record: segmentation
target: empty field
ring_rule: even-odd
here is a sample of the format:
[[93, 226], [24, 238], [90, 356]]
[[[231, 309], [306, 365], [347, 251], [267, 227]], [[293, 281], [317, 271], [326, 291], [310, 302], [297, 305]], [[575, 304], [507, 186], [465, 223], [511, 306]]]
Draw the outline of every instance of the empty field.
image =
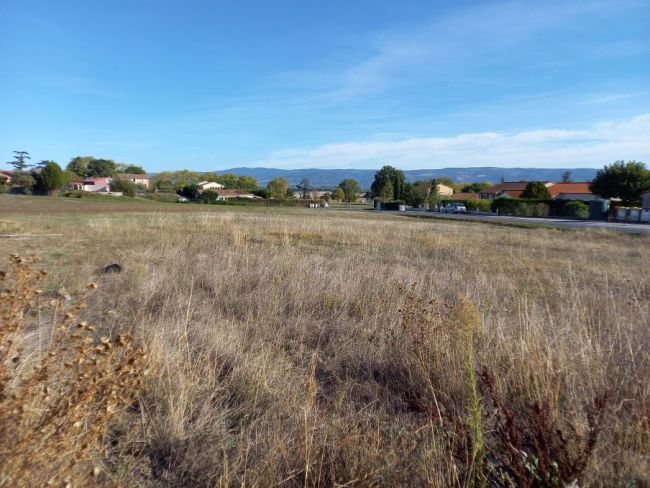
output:
[[[136, 401], [111, 417], [105, 452], [97, 452], [95, 462], [104, 481], [130, 486], [423, 486], [560, 486], [577, 478], [582, 486], [645, 486], [650, 480], [648, 464], [650, 399], [650, 237], [598, 232], [516, 228], [331, 210], [253, 209], [136, 202], [0, 197], [1, 220], [9, 230], [63, 235], [0, 239], [0, 256], [38, 256], [36, 267], [50, 272], [43, 283], [42, 303], [62, 286], [75, 297], [92, 281], [98, 285], [82, 315], [105, 336], [130, 332], [148, 351], [148, 371]], [[46, 343], [52, 318], [45, 311], [27, 316], [26, 345], [33, 355]], [[99, 268], [119, 262], [122, 273], [99, 274]]]

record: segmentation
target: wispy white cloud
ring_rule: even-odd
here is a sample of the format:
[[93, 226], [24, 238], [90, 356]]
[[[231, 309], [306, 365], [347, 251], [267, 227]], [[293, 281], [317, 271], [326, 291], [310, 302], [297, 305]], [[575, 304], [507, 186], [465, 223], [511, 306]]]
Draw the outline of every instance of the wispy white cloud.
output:
[[501, 165], [505, 166], [532, 165], [543, 167], [579, 166], [594, 167], [619, 159], [650, 160], [650, 112], [624, 121], [599, 123], [580, 130], [547, 129], [510, 133], [489, 132], [461, 134], [451, 137], [425, 137], [384, 140], [366, 140], [327, 144], [303, 148], [289, 148], [273, 153], [270, 158], [249, 164], [260, 166], [289, 168], [296, 167], [342, 167], [373, 168], [389, 161], [402, 168], [409, 169], [451, 166]]
[[[548, 45], [538, 45], [538, 36], [555, 30], [561, 31], [586, 18], [605, 18], [626, 9], [637, 8], [640, 2], [633, 0], [607, 0], [588, 2], [577, 0], [567, 0], [559, 2], [525, 2], [505, 1], [480, 3], [470, 8], [459, 9], [406, 29], [375, 34], [367, 40], [368, 45], [362, 51], [372, 53], [338, 70], [325, 69], [320, 72], [306, 70], [290, 73], [287, 78], [305, 83], [320, 92], [323, 100], [333, 99], [338, 100], [360, 95], [378, 93], [395, 84], [415, 82], [423, 75], [430, 78], [458, 76], [460, 72], [470, 72], [478, 66], [498, 62], [501, 57], [508, 56], [519, 50], [526, 53], [523, 60], [524, 64], [538, 67], [562, 65], [574, 62], [578, 51], [584, 55], [625, 55], [648, 48], [641, 41], [625, 40], [614, 44], [603, 41], [602, 45], [564, 46], [565, 59], [558, 59], [557, 53], [548, 56]], [[488, 79], [472, 79], [473, 83], [490, 83]]]

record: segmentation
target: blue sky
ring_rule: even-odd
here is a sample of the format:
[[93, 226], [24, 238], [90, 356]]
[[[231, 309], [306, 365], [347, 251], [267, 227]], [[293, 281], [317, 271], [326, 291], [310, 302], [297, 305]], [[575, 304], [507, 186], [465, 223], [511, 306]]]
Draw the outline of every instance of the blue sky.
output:
[[650, 4], [647, 0], [583, 1], [364, 1], [182, 1], [161, 0], [67, 1], [0, 0], [0, 157], [9, 160], [13, 150], [28, 150], [35, 160], [53, 159], [63, 164], [76, 155], [93, 155], [143, 165], [150, 171], [186, 168], [206, 171], [237, 166], [376, 168], [387, 162], [405, 169], [465, 166], [599, 167], [616, 159], [650, 160]]

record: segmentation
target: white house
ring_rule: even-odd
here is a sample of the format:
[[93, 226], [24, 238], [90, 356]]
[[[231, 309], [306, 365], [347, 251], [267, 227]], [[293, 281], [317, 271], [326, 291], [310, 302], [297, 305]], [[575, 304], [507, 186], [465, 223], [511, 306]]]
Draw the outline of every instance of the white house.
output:
[[216, 182], [202, 181], [198, 183], [198, 186], [200, 190], [214, 190], [223, 189], [225, 185]]
[[117, 175], [117, 177], [122, 180], [129, 181], [137, 185], [141, 185], [149, 188], [149, 177], [145, 174], [130, 174], [122, 173]]
[[94, 177], [92, 178], [88, 178], [81, 180], [73, 180], [69, 182], [70, 187], [75, 190], [80, 190], [90, 192], [98, 192], [105, 193], [110, 192], [110, 183], [112, 179], [109, 177]]

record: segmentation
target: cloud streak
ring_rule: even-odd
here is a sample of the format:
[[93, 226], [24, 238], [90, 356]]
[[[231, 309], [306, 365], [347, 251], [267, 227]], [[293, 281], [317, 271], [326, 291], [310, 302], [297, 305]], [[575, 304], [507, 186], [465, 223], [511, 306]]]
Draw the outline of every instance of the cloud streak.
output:
[[650, 157], [650, 112], [624, 121], [599, 123], [580, 130], [544, 129], [514, 133], [487, 132], [459, 134], [452, 137], [415, 137], [396, 140], [363, 140], [319, 145], [313, 147], [289, 148], [275, 152], [268, 159], [250, 163], [256, 166], [288, 168], [307, 167], [343, 167], [374, 168], [385, 163], [392, 163], [404, 169], [416, 169], [420, 168], [487, 165], [511, 166], [532, 165], [539, 167], [581, 166], [594, 168], [618, 159], [632, 159], [648, 161]]

